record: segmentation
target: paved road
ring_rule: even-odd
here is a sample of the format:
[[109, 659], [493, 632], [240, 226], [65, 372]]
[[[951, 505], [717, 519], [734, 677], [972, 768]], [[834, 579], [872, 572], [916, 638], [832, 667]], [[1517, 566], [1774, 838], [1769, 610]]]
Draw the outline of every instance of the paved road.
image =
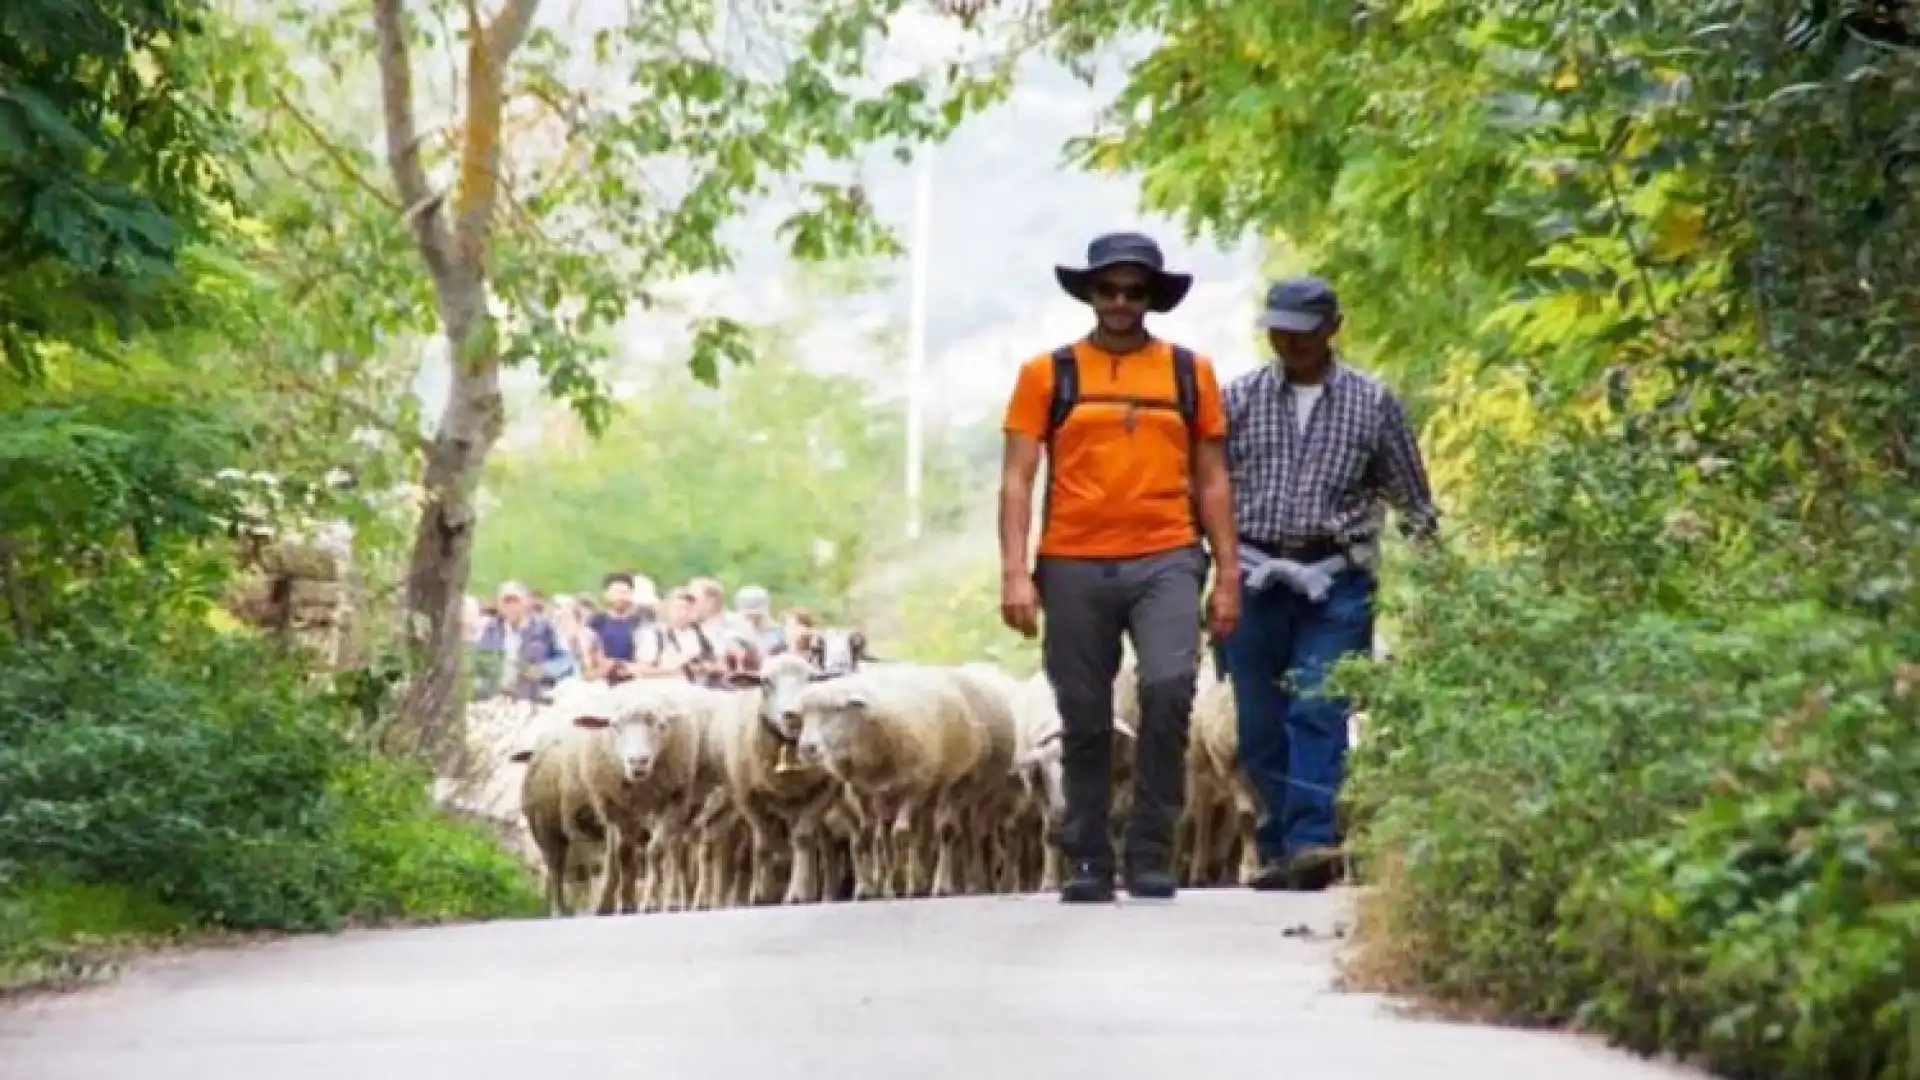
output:
[[650, 1080], [1192, 1080], [1289, 1075], [1325, 1080], [1633, 1080], [1694, 1075], [1562, 1036], [1401, 1019], [1373, 999], [1330, 991], [1332, 931], [1346, 909], [1340, 896], [1274, 896], [1237, 892], [1188, 893], [1172, 904], [1123, 903], [1115, 909], [1065, 908], [1049, 897], [1004, 897], [483, 925], [422, 931], [362, 933], [156, 961], [105, 990], [27, 1003], [0, 1014], [0, 1080], [558, 1080], [644, 1077]]

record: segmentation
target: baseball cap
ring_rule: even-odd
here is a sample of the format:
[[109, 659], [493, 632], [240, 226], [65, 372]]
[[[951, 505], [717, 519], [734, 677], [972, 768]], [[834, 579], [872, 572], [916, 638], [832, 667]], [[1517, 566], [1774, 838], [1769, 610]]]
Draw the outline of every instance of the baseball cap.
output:
[[1300, 333], [1312, 333], [1326, 328], [1340, 313], [1339, 297], [1329, 282], [1320, 277], [1308, 275], [1279, 281], [1269, 288], [1258, 324], [1263, 329]]
[[770, 595], [765, 588], [755, 585], [745, 585], [736, 592], [734, 599], [735, 608], [741, 612], [752, 612], [765, 613], [771, 609]]

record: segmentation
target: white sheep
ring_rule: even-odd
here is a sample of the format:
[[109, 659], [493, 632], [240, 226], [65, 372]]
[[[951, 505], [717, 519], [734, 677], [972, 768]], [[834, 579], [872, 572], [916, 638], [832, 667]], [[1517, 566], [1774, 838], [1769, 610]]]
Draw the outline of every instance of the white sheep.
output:
[[[967, 692], [952, 671], [905, 663], [873, 668], [808, 686], [800, 696], [801, 729], [796, 747], [802, 760], [819, 765], [851, 789], [865, 825], [863, 850], [855, 856], [856, 896], [892, 895], [896, 872], [903, 874], [905, 891], [918, 894], [925, 885], [934, 896], [954, 894], [963, 810], [972, 794], [966, 784], [989, 752], [989, 738], [977, 719]], [[928, 883], [915, 826], [929, 824], [935, 864]]]
[[1219, 676], [1208, 661], [1199, 670], [1187, 759], [1187, 796], [1181, 823], [1181, 840], [1186, 862], [1185, 884], [1196, 886], [1224, 882], [1229, 876], [1225, 870], [1237, 843], [1240, 863], [1235, 879], [1244, 884], [1258, 869], [1253, 835], [1258, 816], [1257, 794], [1238, 764], [1237, 710], [1231, 682]]
[[[590, 729], [611, 720], [617, 705], [610, 697], [575, 698], [568, 706], [579, 723], [542, 738], [532, 748], [514, 752], [511, 759], [527, 763], [521, 786], [521, 809], [531, 837], [546, 867], [548, 911], [555, 916], [572, 914], [564, 889], [583, 847], [603, 849], [606, 861], [615, 859], [605, 822], [582, 785], [582, 776], [577, 763], [586, 746], [597, 741]], [[602, 891], [604, 896], [608, 884], [603, 880]]]
[[[709, 761], [725, 778], [725, 792], [716, 793], [702, 809], [702, 819], [718, 821], [729, 809], [747, 830], [751, 876], [744, 900], [756, 904], [773, 902], [779, 890], [777, 876], [783, 858], [789, 871], [782, 902], [795, 903], [817, 900], [823, 892], [818, 863], [823, 830], [829, 812], [843, 797], [838, 782], [814, 764], [789, 759], [783, 752], [797, 742], [798, 697], [819, 676], [805, 657], [782, 653], [766, 659], [752, 689], [702, 692], [712, 695], [705, 746]], [[709, 884], [717, 890], [721, 880], [732, 878], [729, 863], [735, 853], [712, 845], [704, 854]]]
[[1021, 788], [1016, 784], [1015, 764], [1023, 752], [1017, 711], [1024, 688], [1022, 682], [990, 663], [968, 663], [954, 669], [984, 741], [968, 781], [969, 804], [962, 808], [967, 864], [963, 874], [965, 892], [1012, 891], [1020, 883], [1019, 867], [1009, 858], [1019, 839], [1012, 828], [1024, 805]]

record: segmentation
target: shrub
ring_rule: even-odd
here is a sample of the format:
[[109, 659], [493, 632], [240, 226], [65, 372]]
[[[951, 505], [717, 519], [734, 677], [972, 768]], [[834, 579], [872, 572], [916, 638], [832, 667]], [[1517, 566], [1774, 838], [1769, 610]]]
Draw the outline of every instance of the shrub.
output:
[[164, 618], [13, 649], [0, 672], [0, 837], [0, 893], [25, 894], [28, 882], [54, 880], [82, 887], [124, 886], [191, 925], [233, 929], [331, 930], [350, 920], [466, 917], [522, 913], [536, 906], [528, 872], [497, 842], [443, 814], [431, 801], [429, 779], [422, 771], [378, 758], [353, 737], [358, 715], [348, 703], [312, 686], [295, 661], [282, 659], [254, 637], [182, 632]]
[[1633, 1047], [1695, 1055], [1728, 1074], [1804, 1078], [1911, 1076], [1920, 968], [1920, 822], [1910, 793], [1920, 789], [1915, 669], [1898, 663], [1920, 655], [1920, 642], [1812, 603], [1747, 603], [1716, 616], [1635, 609], [1545, 585], [1546, 570], [1527, 559], [1488, 567], [1437, 555], [1414, 571], [1416, 603], [1403, 613], [1391, 662], [1350, 664], [1339, 677], [1370, 711], [1369, 740], [1356, 749], [1346, 796], [1361, 865], [1380, 885], [1366, 908], [1358, 970], [1399, 988], [1539, 1022], [1583, 1021]]

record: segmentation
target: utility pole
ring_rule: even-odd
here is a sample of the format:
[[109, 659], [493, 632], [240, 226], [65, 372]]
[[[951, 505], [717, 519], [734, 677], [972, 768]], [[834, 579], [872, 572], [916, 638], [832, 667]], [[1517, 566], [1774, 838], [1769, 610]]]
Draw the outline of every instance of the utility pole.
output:
[[925, 446], [923, 413], [926, 385], [927, 294], [930, 254], [933, 165], [933, 149], [929, 146], [923, 148], [916, 166], [914, 217], [910, 256], [910, 300], [908, 341], [905, 491], [907, 507], [906, 533], [908, 540], [918, 540], [922, 533], [922, 483]]

